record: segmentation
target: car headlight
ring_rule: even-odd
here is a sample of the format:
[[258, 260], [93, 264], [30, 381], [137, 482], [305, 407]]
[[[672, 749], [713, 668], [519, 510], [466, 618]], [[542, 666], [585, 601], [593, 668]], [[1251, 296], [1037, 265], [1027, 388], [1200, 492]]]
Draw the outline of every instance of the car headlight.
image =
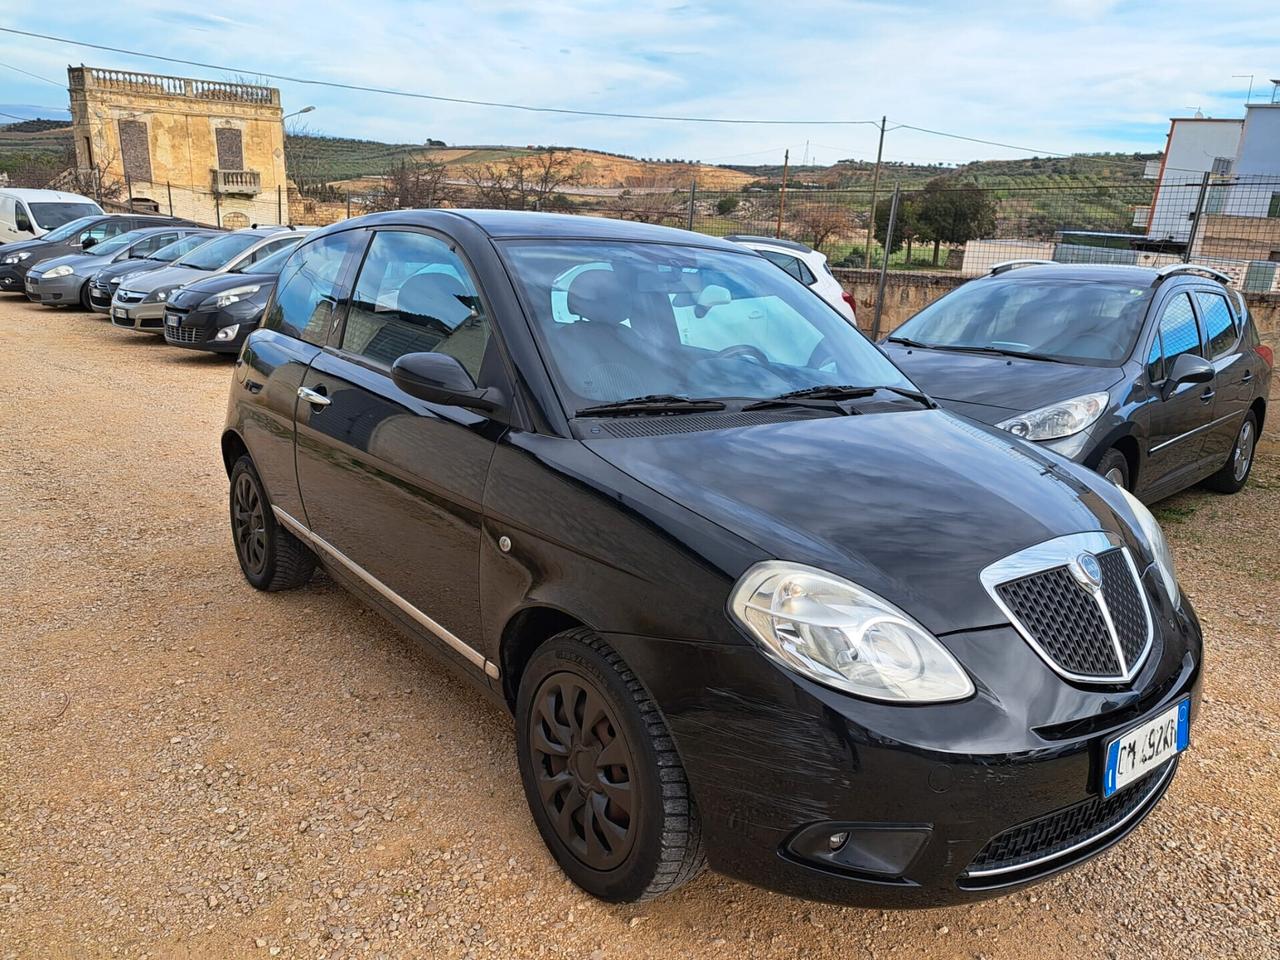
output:
[[1073, 435], [1092, 425], [1106, 409], [1109, 402], [1109, 395], [1105, 392], [1084, 395], [1040, 408], [1000, 422], [997, 426], [1008, 431], [1021, 438], [1036, 441], [1046, 441]]
[[240, 324], [233, 324], [219, 329], [213, 338], [214, 340], [223, 342], [232, 340], [237, 335]]
[[43, 279], [53, 279], [68, 276], [73, 273], [73, 268], [68, 265], [63, 265], [52, 268], [43, 274]]
[[820, 570], [795, 563], [771, 561], [756, 564], [741, 577], [730, 596], [729, 608], [734, 618], [762, 648], [765, 654], [781, 665], [819, 683], [869, 699], [903, 703], [927, 703], [963, 699], [975, 692], [970, 678], [940, 642], [904, 612], [856, 584]]
[[1158, 522], [1146, 506], [1134, 495], [1126, 489], [1117, 485], [1115, 489], [1125, 498], [1133, 513], [1141, 534], [1154, 560], [1172, 604], [1176, 609], [1180, 603], [1180, 593], [1172, 554], [1162, 530]]
[[3, 262], [5, 264], [15, 264], [27, 260], [32, 255], [28, 252], [24, 251], [15, 254], [11, 254], [4, 257]]
[[217, 294], [213, 299], [214, 308], [220, 309], [239, 301], [259, 291], [261, 285], [251, 285], [231, 289]]
[[166, 302], [168, 298], [170, 291], [162, 290], [154, 290], [144, 298], [147, 300], [155, 302]]

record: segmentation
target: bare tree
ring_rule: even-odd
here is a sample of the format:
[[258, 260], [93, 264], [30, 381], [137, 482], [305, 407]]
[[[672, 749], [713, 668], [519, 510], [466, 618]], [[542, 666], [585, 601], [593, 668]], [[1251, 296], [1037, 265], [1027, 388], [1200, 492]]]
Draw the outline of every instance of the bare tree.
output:
[[789, 211], [787, 217], [793, 233], [816, 249], [820, 249], [830, 239], [849, 232], [853, 227], [853, 218], [848, 210], [835, 206], [823, 204], [805, 205], [795, 212]]
[[446, 165], [432, 160], [413, 163], [401, 160], [368, 196], [364, 205], [371, 212], [388, 210], [438, 207], [447, 197]]
[[609, 211], [618, 218], [637, 222], [654, 224], [677, 223], [687, 214], [687, 208], [675, 192], [663, 193], [645, 192], [633, 195], [630, 190], [623, 190], [620, 194], [613, 198], [608, 205]]
[[463, 169], [463, 179], [467, 182], [480, 206], [504, 209], [542, 209], [550, 198], [567, 186], [580, 182], [581, 170], [566, 153], [555, 148], [550, 148], [533, 156], [513, 156], [501, 161], [471, 166]]

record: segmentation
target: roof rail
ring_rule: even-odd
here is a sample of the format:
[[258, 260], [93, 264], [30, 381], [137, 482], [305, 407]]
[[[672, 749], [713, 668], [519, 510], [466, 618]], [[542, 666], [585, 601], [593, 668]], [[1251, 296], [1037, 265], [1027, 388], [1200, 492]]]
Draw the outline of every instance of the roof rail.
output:
[[996, 264], [992, 267], [987, 275], [991, 276], [995, 276], [1016, 268], [1024, 266], [1041, 265], [1055, 265], [1057, 261], [1042, 259], [1013, 259]]
[[1153, 285], [1158, 285], [1170, 277], [1183, 274], [1195, 274], [1205, 276], [1218, 281], [1225, 285], [1231, 284], [1231, 277], [1225, 273], [1206, 266], [1190, 263], [1176, 263], [1158, 269], [1156, 279]]

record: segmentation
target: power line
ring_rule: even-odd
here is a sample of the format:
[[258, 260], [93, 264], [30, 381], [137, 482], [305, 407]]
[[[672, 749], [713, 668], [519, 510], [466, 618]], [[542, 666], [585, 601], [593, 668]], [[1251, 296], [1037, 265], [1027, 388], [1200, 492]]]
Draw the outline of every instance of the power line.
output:
[[149, 59], [235, 74], [252, 74], [284, 82], [433, 101], [540, 113], [625, 119], [721, 124], [809, 126], [845, 126], [874, 123], [866, 120], [773, 120], [769, 119], [700, 117], [584, 110], [462, 98], [292, 76], [147, 53], [130, 49], [82, 41], [7, 27], [0, 27], [0, 32]]
[[9, 64], [0, 62], [0, 66], [35, 79], [58, 87], [65, 90], [65, 86], [60, 82], [28, 71]]

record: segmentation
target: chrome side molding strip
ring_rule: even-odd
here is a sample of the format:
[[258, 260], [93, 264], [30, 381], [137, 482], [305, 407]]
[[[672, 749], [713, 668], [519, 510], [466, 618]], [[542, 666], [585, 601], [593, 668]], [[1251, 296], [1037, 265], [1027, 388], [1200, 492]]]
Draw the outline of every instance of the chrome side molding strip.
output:
[[1245, 414], [1247, 410], [1241, 409], [1190, 430], [1154, 446], [1149, 449], [1149, 454], [1153, 454], [1202, 431], [1213, 427], [1223, 422]]
[[340, 564], [424, 628], [462, 656], [492, 679], [499, 679], [500, 673], [498, 666], [390, 588], [281, 508], [272, 504], [272, 511], [278, 521], [306, 543]]

